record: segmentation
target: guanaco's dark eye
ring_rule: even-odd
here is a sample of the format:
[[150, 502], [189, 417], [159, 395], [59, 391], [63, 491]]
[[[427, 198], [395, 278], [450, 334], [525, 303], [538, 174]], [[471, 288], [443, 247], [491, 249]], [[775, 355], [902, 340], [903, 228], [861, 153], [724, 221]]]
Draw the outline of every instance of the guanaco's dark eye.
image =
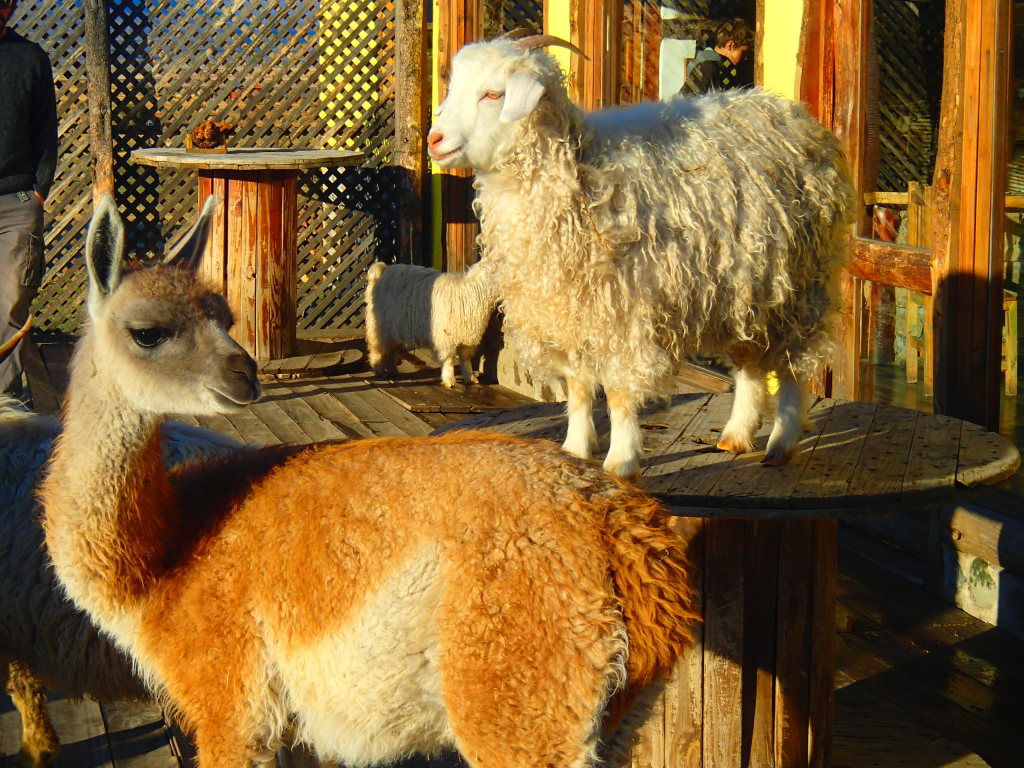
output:
[[141, 347], [148, 348], [155, 347], [173, 337], [173, 332], [167, 328], [157, 327], [149, 327], [147, 328], [133, 328], [128, 330], [136, 344]]

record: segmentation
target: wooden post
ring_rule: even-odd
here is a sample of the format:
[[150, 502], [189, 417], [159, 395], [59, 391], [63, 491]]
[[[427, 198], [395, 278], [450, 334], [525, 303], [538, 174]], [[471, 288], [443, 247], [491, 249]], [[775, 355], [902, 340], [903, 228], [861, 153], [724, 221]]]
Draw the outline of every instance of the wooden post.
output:
[[[445, 170], [441, 174], [441, 188], [443, 219], [444, 268], [448, 271], [462, 271], [475, 261], [475, 240], [480, 228], [471, 208], [473, 196], [472, 171], [468, 169]], [[439, 95], [442, 102], [446, 94], [452, 58], [464, 44], [481, 39], [483, 35], [483, 0], [440, 0], [438, 57]]]
[[425, 186], [427, 175], [425, 144], [429, 95], [427, 88], [427, 61], [426, 16], [424, 0], [398, 0], [396, 6], [395, 79], [396, 139], [393, 163], [401, 172], [399, 196], [399, 242], [400, 260], [415, 264], [426, 264], [424, 232], [424, 218], [428, 215], [424, 205]]
[[584, 109], [593, 110], [616, 104], [619, 94], [621, 74], [620, 57], [623, 4], [601, 0], [577, 0], [572, 11], [572, 41], [589, 57], [589, 61], [577, 56], [572, 56], [569, 76], [570, 95], [577, 99]]
[[[1002, 262], [1005, 178], [1007, 166], [1006, 110], [1009, 103], [1010, 61], [1009, 56], [1012, 8], [1009, 0], [979, 0], [975, 2], [949, 2], [947, 8], [943, 111], [934, 185], [941, 216], [936, 216], [932, 237], [938, 258], [936, 273], [936, 411], [994, 428], [998, 425], [1000, 381], [1000, 326], [1002, 319]], [[945, 99], [947, 92], [959, 96], [954, 100]]]
[[88, 84], [89, 132], [93, 166], [93, 199], [94, 207], [104, 195], [114, 193], [114, 181], [110, 98], [111, 88], [109, 49], [109, 20], [106, 0], [84, 0], [86, 65]]

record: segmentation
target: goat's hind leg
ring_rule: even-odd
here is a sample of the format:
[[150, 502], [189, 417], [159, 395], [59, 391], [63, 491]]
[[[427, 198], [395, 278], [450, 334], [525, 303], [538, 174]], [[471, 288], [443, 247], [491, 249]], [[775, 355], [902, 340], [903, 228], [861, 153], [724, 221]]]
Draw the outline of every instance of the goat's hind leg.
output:
[[766, 389], [763, 372], [757, 368], [747, 365], [738, 368], [734, 373], [735, 388], [733, 406], [728, 420], [717, 443], [717, 448], [735, 453], [741, 453], [752, 450], [755, 434], [761, 423], [761, 413], [765, 397]]
[[796, 446], [806, 422], [807, 402], [807, 390], [805, 384], [790, 371], [779, 372], [779, 385], [775, 418], [763, 462], [770, 465], [782, 465], [789, 461], [795, 452]]
[[563, 450], [579, 458], [590, 459], [597, 446], [598, 440], [593, 418], [594, 387], [580, 380], [566, 376], [568, 428], [566, 438], [562, 445]]
[[622, 390], [611, 389], [606, 391], [611, 428], [609, 449], [603, 466], [609, 473], [624, 479], [635, 479], [639, 476], [642, 451], [642, 434], [639, 424], [638, 412], [640, 404], [632, 393]]

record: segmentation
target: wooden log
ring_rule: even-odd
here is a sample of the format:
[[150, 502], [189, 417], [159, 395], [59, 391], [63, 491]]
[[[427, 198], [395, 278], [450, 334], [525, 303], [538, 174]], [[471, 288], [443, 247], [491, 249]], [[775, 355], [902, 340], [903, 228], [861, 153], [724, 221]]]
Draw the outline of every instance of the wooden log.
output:
[[932, 290], [932, 252], [928, 249], [870, 240], [856, 237], [853, 242], [849, 271], [854, 276], [888, 285], [907, 287], [921, 292], [930, 294]]
[[401, 169], [399, 185], [399, 244], [400, 260], [415, 264], [425, 264], [424, 218], [428, 215], [424, 205], [425, 184], [427, 179], [426, 140], [429, 94], [427, 71], [426, 7], [423, 0], [399, 0], [396, 5], [395, 74], [395, 143], [392, 165]]
[[83, 4], [85, 16], [85, 32], [86, 66], [88, 82], [89, 135], [93, 166], [93, 202], [95, 206], [103, 196], [114, 192], [114, 183], [110, 96], [111, 92], [109, 22], [106, 0], [86, 0]]
[[[446, 271], [463, 271], [476, 259], [475, 242], [480, 227], [471, 209], [473, 194], [471, 183], [473, 172], [469, 169], [446, 169], [441, 171], [441, 195], [442, 199], [444, 264]], [[483, 35], [483, 15], [482, 0], [463, 2], [444, 0], [440, 3], [438, 60], [439, 97], [442, 101], [446, 94], [452, 58], [464, 44], [481, 39]]]

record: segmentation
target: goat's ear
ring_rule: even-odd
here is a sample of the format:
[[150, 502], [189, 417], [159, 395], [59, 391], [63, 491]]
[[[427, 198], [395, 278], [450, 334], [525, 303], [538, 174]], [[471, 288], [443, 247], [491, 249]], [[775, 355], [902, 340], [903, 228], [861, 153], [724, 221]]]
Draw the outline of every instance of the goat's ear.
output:
[[125, 252], [125, 239], [123, 223], [113, 199], [110, 195], [104, 195], [94, 213], [87, 232], [86, 249], [86, 262], [89, 281], [87, 304], [89, 312], [93, 316], [120, 283]]
[[197, 222], [190, 231], [183, 236], [175, 245], [170, 248], [164, 259], [164, 263], [170, 265], [181, 266], [194, 271], [200, 263], [210, 232], [213, 218], [219, 203], [218, 197], [210, 195], [206, 200]]
[[532, 113], [546, 89], [535, 75], [525, 72], [516, 71], [511, 74], [507, 80], [503, 106], [498, 119], [504, 123], [510, 123], [521, 119]]

